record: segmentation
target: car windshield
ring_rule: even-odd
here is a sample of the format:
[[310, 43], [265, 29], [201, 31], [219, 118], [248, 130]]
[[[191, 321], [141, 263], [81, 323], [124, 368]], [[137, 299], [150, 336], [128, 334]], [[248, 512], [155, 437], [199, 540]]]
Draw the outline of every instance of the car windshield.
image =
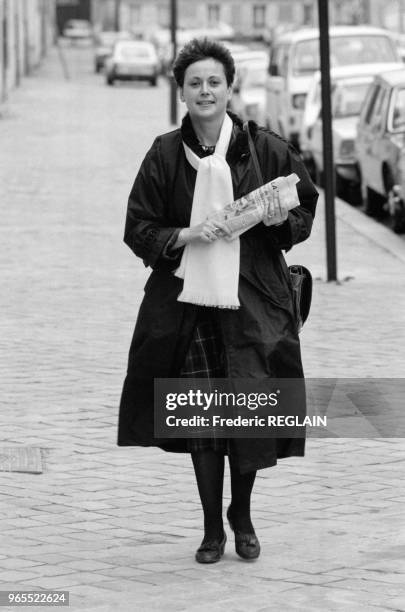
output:
[[362, 84], [341, 85], [336, 88], [333, 93], [333, 118], [342, 118], [360, 115], [361, 110], [369, 84], [367, 83], [360, 83]]
[[396, 132], [405, 132], [405, 88], [400, 88], [394, 92], [392, 108], [391, 117], [389, 123], [389, 130]]
[[266, 66], [258, 67], [251, 67], [245, 66], [241, 72], [241, 80], [244, 88], [248, 88], [265, 87], [266, 81]]
[[[355, 64], [383, 62], [397, 62], [395, 51], [390, 39], [385, 36], [374, 35], [360, 36], [349, 36], [330, 37], [330, 60], [331, 66], [343, 66]], [[311, 74], [320, 69], [319, 46], [319, 39], [299, 41], [295, 47], [292, 68], [294, 75], [299, 76]]]
[[267, 65], [255, 64], [247, 62], [241, 66], [238, 66], [237, 71], [238, 78], [240, 81], [244, 89], [246, 88], [259, 87], [265, 87], [266, 83]]
[[151, 50], [146, 47], [131, 46], [120, 46], [118, 50], [118, 54], [124, 59], [151, 59], [152, 55]]

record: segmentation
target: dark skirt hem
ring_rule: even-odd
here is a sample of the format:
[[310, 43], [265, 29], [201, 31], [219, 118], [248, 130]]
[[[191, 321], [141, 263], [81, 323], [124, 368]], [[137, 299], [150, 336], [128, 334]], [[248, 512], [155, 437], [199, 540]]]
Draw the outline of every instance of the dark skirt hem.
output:
[[[268, 468], [276, 466], [279, 460], [291, 457], [305, 457], [305, 452], [304, 448], [305, 438], [297, 438], [294, 440], [302, 440], [303, 444], [303, 448], [292, 449], [289, 453], [281, 452], [276, 455], [271, 455], [265, 459], [259, 460], [246, 467], [242, 464], [239, 469], [241, 473]], [[134, 442], [129, 440], [121, 441], [116, 442], [118, 446], [123, 447], [134, 446], [132, 447], [154, 448], [158, 448], [163, 451], [186, 454], [190, 454], [190, 451], [184, 444], [180, 445], [163, 444]]]

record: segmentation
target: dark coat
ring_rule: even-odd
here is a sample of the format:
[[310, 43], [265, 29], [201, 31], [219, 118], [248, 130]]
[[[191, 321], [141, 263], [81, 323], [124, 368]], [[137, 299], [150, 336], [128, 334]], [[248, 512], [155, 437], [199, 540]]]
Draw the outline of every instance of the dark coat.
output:
[[[182, 143], [182, 136], [196, 151], [198, 146], [188, 117], [182, 127], [157, 138], [143, 161], [129, 198], [124, 241], [153, 270], [145, 286], [145, 295], [141, 305], [129, 353], [129, 362], [120, 405], [118, 445], [159, 446], [163, 449], [178, 452], [187, 451], [185, 441], [155, 439], [153, 429], [153, 378], [178, 377], [193, 333], [197, 311], [194, 305], [176, 301], [184, 283], [171, 272], [179, 266], [182, 249], [169, 256], [165, 247], [176, 229], [189, 226], [196, 172], [186, 160]], [[281, 138], [251, 123], [251, 130], [265, 181], [295, 172], [301, 179], [297, 186], [301, 205], [289, 213], [287, 221], [277, 227], [267, 227], [261, 223], [243, 234], [240, 239], [239, 310], [217, 309], [223, 337], [229, 378], [262, 378], [270, 377], [301, 378], [303, 374], [297, 328], [292, 305], [291, 283], [282, 251], [307, 238], [310, 234], [318, 195], [297, 152]], [[241, 473], [276, 464], [277, 458], [304, 454], [304, 440], [234, 439], [234, 446]], [[232, 115], [234, 129], [227, 155], [232, 175], [235, 200], [258, 186], [246, 135], [238, 118]]]

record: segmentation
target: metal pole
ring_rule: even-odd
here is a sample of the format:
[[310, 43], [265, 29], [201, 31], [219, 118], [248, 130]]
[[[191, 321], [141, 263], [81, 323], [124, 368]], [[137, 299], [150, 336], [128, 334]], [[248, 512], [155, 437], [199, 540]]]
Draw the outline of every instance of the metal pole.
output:
[[15, 5], [14, 12], [14, 21], [15, 43], [15, 70], [16, 86], [20, 86], [21, 76], [20, 51], [20, 25], [21, 5]]
[[[172, 66], [177, 54], [177, 0], [170, 0], [171, 4], [170, 6], [171, 18], [170, 22], [171, 24], [171, 34], [172, 56]], [[177, 86], [171, 69], [170, 71], [169, 77], [170, 81], [170, 120], [171, 124], [176, 125], [177, 123]]]
[[115, 0], [115, 9], [114, 22], [115, 31], [120, 31], [120, 14], [121, 0]]
[[8, 0], [4, 0], [3, 7], [2, 21], [1, 25], [2, 31], [2, 36], [0, 37], [0, 41], [2, 45], [2, 101], [5, 101], [7, 98], [7, 93], [8, 85], [7, 81], [8, 63], [9, 60], [8, 55], [8, 27], [7, 23], [8, 13]]
[[[28, 0], [23, 0], [23, 18], [24, 40], [24, 74], [29, 76], [30, 72], [29, 48], [29, 38], [28, 11], [27, 4]], [[56, 30], [56, 24], [55, 26], [55, 32]]]
[[47, 18], [46, 9], [46, 0], [42, 0], [40, 7], [41, 13], [41, 59], [43, 59], [46, 55], [47, 50], [46, 45], [46, 16]]
[[332, 123], [331, 102], [330, 64], [329, 31], [328, 0], [318, 0], [320, 40], [320, 61], [321, 73], [322, 107], [323, 154], [325, 211], [326, 235], [327, 263], [327, 281], [337, 281], [336, 235], [335, 226], [335, 175], [333, 157]]

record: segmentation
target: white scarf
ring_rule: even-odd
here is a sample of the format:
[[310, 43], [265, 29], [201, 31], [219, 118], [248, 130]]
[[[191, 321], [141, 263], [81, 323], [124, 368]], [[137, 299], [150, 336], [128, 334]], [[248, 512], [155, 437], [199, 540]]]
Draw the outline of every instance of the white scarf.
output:
[[[177, 299], [180, 301], [206, 306], [235, 309], [239, 307], [238, 292], [240, 247], [239, 238], [229, 241], [220, 238], [211, 243], [195, 242], [186, 244], [180, 265], [176, 272], [177, 277], [184, 278], [184, 288]], [[232, 134], [233, 122], [226, 113], [214, 154], [200, 158], [183, 142], [187, 160], [197, 171], [191, 214], [190, 227], [196, 226], [234, 200], [232, 180], [230, 168], [225, 158]]]

